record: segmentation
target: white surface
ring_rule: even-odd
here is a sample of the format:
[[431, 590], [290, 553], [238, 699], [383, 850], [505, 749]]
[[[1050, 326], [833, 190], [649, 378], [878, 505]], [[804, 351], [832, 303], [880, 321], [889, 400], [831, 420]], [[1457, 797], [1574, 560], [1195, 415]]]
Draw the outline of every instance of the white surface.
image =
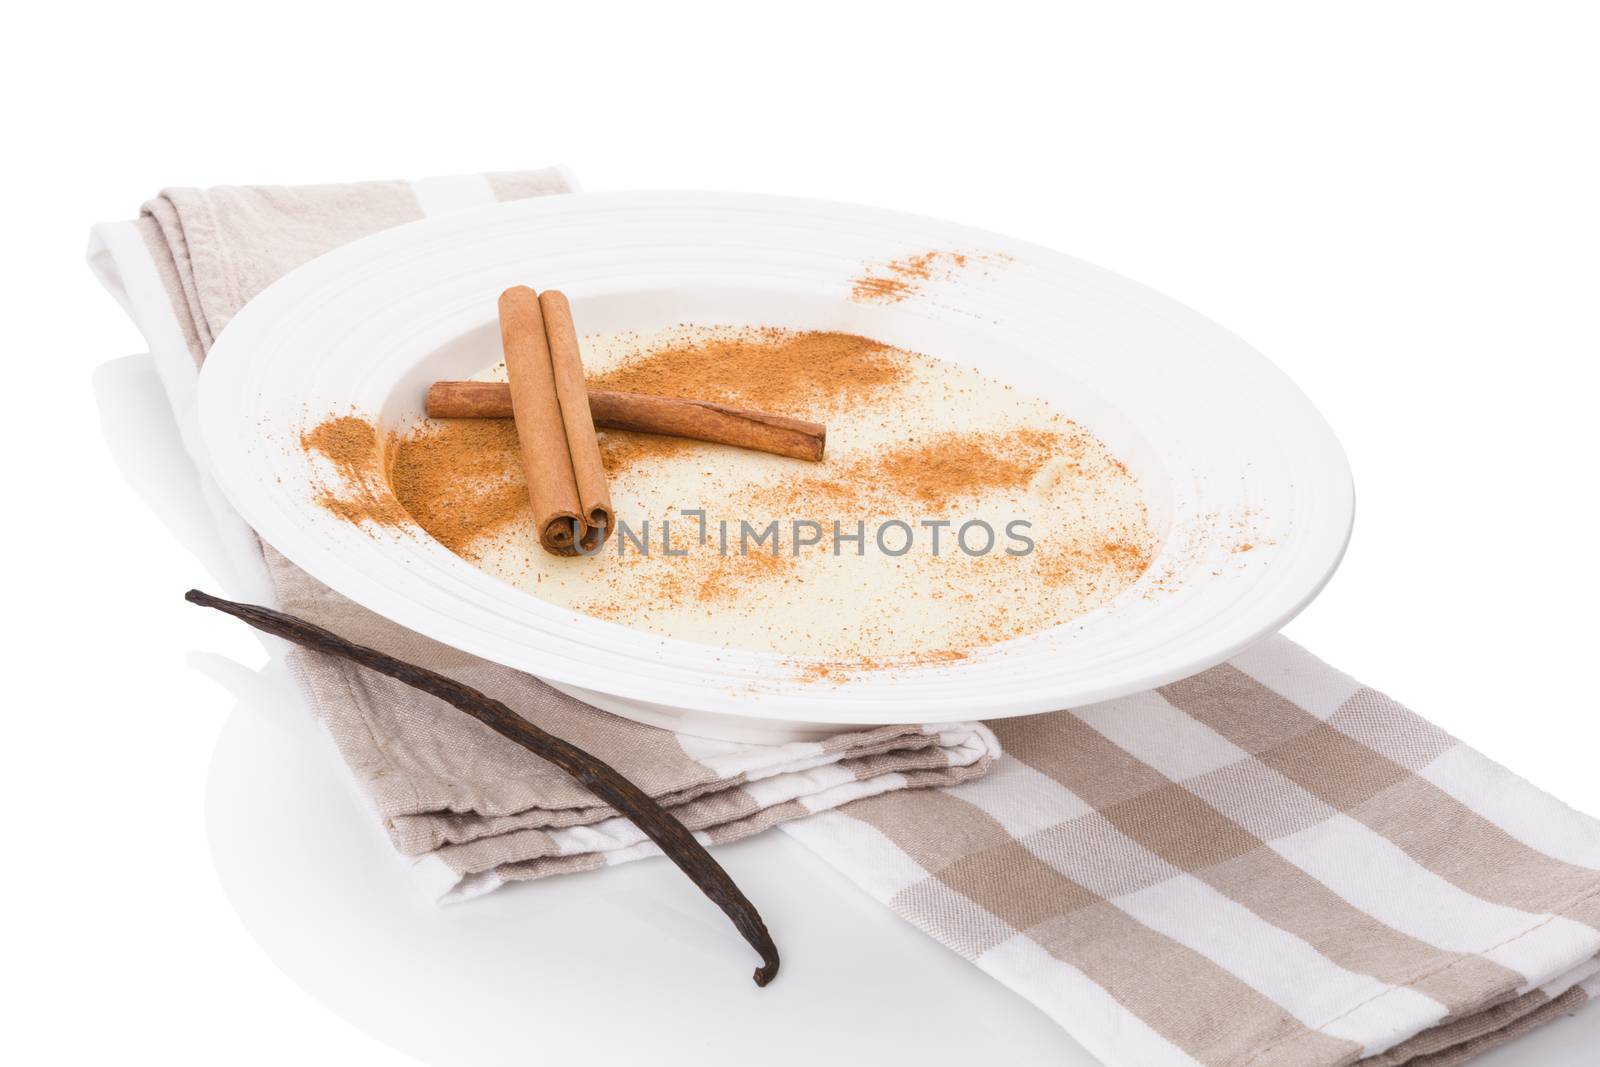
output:
[[[1190, 676], [1279, 628], [1320, 590], [1346, 548], [1354, 505], [1349, 469], [1332, 432], [1300, 390], [1235, 336], [1140, 285], [1043, 247], [946, 222], [844, 204], [740, 193], [592, 193], [524, 200], [399, 226], [324, 255], [275, 283], [236, 315], [208, 355], [197, 390], [201, 430], [213, 475], [235, 508], [264, 539], [319, 580], [376, 612], [447, 644], [565, 685], [665, 708], [794, 723], [928, 722], [1019, 715], [1102, 701]], [[685, 322], [847, 330], [978, 370], [1050, 402], [1107, 444], [1137, 475], [1162, 545], [1145, 576], [1105, 608], [949, 665], [865, 672], [842, 683], [802, 677], [789, 656], [672, 639], [581, 614], [497, 580], [416, 531], [353, 526], [316, 502], [328, 469], [298, 446], [309, 420], [355, 409], [391, 430], [416, 420], [429, 382], [475, 375], [500, 359], [494, 300], [504, 288], [531, 279], [558, 279], [586, 333], [641, 332]], [[930, 293], [887, 306], [848, 299], [863, 270], [930, 249], [959, 251], [991, 262], [927, 285]], [[1243, 522], [1256, 550], [1235, 555]], [[762, 523], [769, 514], [720, 516]]]
[[693, 1055], [703, 1063], [815, 1064], [832, 1058], [847, 1037], [851, 1062], [894, 1063], [910, 1057], [934, 1067], [990, 1062], [1060, 1067], [1093, 1063], [1050, 1018], [886, 910], [787, 836], [773, 832], [719, 851], [719, 858], [759, 907], [782, 947], [785, 971], [766, 991], [748, 980], [753, 956], [719, 912], [670, 864], [653, 860], [500, 890], [470, 905], [437, 909], [418, 901], [386, 840], [346, 780], [331, 745], [312, 723], [283, 716], [289, 682], [277, 668], [262, 675], [215, 656], [195, 663], [241, 699], [218, 740], [207, 793], [209, 837], [223, 887], [248, 928], [275, 962], [324, 1003], [384, 1041], [431, 1064], [575, 1064], [599, 1052], [601, 1062], [668, 1062]]
[[[330, 180], [571, 161], [589, 187], [743, 188], [882, 204], [1021, 235], [1145, 281], [1238, 332], [1301, 383], [1340, 434], [1361, 484], [1361, 523], [1340, 574], [1287, 632], [1335, 664], [1389, 693], [1579, 808], [1600, 814], [1594, 667], [1600, 571], [1588, 564], [1600, 350], [1600, 167], [1590, 130], [1600, 85], [1594, 10], [1586, 4], [1100, 5], [986, 5], [982, 8], [812, 3], [802, 14], [743, 4], [718, 10], [568, 6], [524, 16], [403, 19], [393, 7], [284, 3], [270, 10], [201, 4], [22, 11], [0, 77], [12, 101], [3, 276], [8, 393], [55, 396], [60, 411], [11, 411], [16, 440], [52, 442], [7, 475], [45, 525], [4, 523], [10, 615], [31, 634], [25, 659], [46, 676], [8, 689], [4, 935], [12, 992], [0, 1049], [17, 1062], [387, 1066], [415, 1061], [364, 1035], [288, 979], [244, 933], [213, 873], [203, 818], [207, 767], [233, 700], [183, 662], [193, 647], [259, 666], [261, 649], [243, 628], [183, 604], [181, 590], [212, 579], [129, 489], [95, 427], [90, 371], [141, 342], [82, 267], [81, 238], [90, 221], [120, 217], [161, 184]], [[710, 1063], [686, 1031], [629, 1030], [600, 1009], [561, 1020], [519, 1003], [534, 1063], [542, 1034], [565, 1025], [604, 1035], [625, 1064]], [[1477, 1062], [1485, 1067], [1576, 1067], [1594, 1062], [1594, 1014], [1561, 1022]], [[66, 572], [104, 600], [95, 614], [49, 600]], [[982, 1018], [926, 1018], [932, 1042]], [[145, 440], [116, 458], [160, 464], [160, 442]], [[534, 31], [569, 44], [530, 59]], [[163, 833], [135, 834], [128, 823], [149, 811]]]

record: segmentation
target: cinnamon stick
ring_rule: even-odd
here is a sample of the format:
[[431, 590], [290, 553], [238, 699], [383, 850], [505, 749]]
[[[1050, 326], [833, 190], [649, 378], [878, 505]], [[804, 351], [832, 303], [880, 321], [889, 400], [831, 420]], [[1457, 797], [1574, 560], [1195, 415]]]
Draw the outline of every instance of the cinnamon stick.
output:
[[[826, 427], [814, 422], [701, 400], [609, 391], [590, 391], [587, 395], [593, 423], [598, 428], [660, 434], [710, 442], [811, 461], [821, 461], [826, 447]], [[432, 418], [505, 418], [513, 416], [511, 388], [506, 382], [444, 381], [433, 383], [426, 396], [426, 414]]]
[[503, 349], [520, 452], [540, 543], [548, 551], [561, 555], [576, 555], [588, 531], [581, 508], [567, 434], [557, 394], [554, 371], [539, 301], [533, 289], [518, 285], [503, 291], [498, 304]]
[[554, 376], [554, 385], [569, 448], [577, 495], [585, 528], [583, 547], [589, 551], [604, 541], [614, 526], [614, 517], [587, 392], [578, 341], [569, 303], [564, 294], [555, 290], [546, 290], [538, 295]]

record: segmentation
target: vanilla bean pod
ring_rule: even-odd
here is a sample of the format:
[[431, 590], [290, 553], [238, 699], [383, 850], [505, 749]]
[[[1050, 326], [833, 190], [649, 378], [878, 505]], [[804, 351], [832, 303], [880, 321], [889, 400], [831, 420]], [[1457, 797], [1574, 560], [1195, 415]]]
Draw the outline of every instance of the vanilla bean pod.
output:
[[307, 621], [264, 607], [233, 602], [191, 589], [186, 595], [187, 601], [223, 612], [295, 644], [360, 664], [448, 703], [566, 772], [643, 831], [727, 916], [764, 961], [753, 973], [756, 985], [765, 986], [779, 970], [779, 952], [757, 910], [729, 876], [679, 820], [611, 766], [579, 748], [536, 727], [506, 705], [445, 676], [344, 639]]

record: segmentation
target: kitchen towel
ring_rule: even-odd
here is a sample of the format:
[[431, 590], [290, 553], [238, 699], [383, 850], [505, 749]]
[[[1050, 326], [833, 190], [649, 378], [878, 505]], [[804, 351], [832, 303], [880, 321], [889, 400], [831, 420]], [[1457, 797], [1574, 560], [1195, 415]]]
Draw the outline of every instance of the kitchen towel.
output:
[[[1111, 1067], [1454, 1064], [1600, 996], [1600, 826], [1277, 636], [1193, 679], [1096, 706], [975, 726], [871, 732], [815, 745], [771, 749], [681, 738], [596, 712], [534, 681], [411, 635], [325, 590], [258, 542], [211, 489], [218, 524], [237, 546], [236, 594], [270, 600], [349, 635], [458, 675], [640, 776], [713, 842], [779, 824], [901, 915], [1038, 1005]], [[311, 703], [435, 895], [448, 898], [482, 893], [503, 881], [635, 858], [654, 846], [516, 749], [461, 762], [442, 709], [382, 679], [299, 653], [296, 667]], [[567, 188], [562, 173], [302, 189], [175, 191], [154, 202], [140, 222], [96, 227], [90, 260], [150, 338], [181, 425], [192, 435], [193, 376], [210, 341], [243, 302], [284, 270], [346, 239], [427, 213]], [[406, 736], [403, 759], [358, 735]]]
[[984, 779], [918, 796], [870, 798], [784, 827], [898, 913], [1041, 1007], [1100, 1059], [1117, 1067], [1320, 1067], [1454, 1064], [1600, 995], [1600, 824], [1553, 799], [1389, 699], [1342, 674], [1282, 637], [1271, 637], [1223, 665], [1160, 689], [1079, 709], [991, 722], [1005, 753]]
[[[977, 724], [885, 727], [777, 746], [712, 741], [653, 728], [594, 709], [526, 674], [467, 655], [395, 625], [329, 590], [257, 539], [209, 484], [205, 491], [238, 571], [230, 583], [231, 594], [274, 606], [400, 658], [447, 674], [502, 700], [535, 723], [604, 759], [666, 806], [707, 845], [739, 839], [779, 823], [885, 790], [951, 785], [986, 772], [997, 750], [991, 732]], [[467, 899], [514, 881], [614, 864], [660, 853], [638, 829], [554, 767], [467, 717], [399, 683], [327, 656], [295, 648], [284, 651], [290, 669], [424, 891], [439, 902]], [[207, 351], [235, 313], [275, 279], [314, 256], [372, 232], [436, 214], [573, 189], [567, 172], [553, 170], [324, 186], [169, 189], [145, 205], [138, 221], [98, 225], [91, 236], [89, 263], [133, 315], [148, 341], [191, 452], [205, 469], [194, 423], [194, 383]]]

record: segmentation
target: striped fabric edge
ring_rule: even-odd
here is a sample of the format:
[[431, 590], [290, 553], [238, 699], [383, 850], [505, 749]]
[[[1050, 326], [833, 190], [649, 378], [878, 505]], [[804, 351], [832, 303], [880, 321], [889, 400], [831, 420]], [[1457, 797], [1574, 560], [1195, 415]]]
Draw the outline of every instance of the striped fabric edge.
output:
[[870, 798], [785, 829], [909, 920], [1036, 1003], [1107, 1064], [1326, 1065], [1454, 1062], [1589, 1000], [1600, 961], [1600, 826], [1279, 637], [1181, 684], [1075, 711], [992, 723], [1006, 753], [988, 777], [926, 796]]
[[[905, 764], [909, 761], [893, 752], [878, 760], [842, 760], [798, 771], [773, 774], [696, 798], [670, 810], [708, 847], [738, 841], [776, 826], [885, 792], [926, 790], [958, 784], [987, 774], [995, 757], [988, 748], [975, 759], [967, 748], [934, 748], [913, 756], [919, 765], [883, 771], [883, 762]], [[416, 861], [416, 880], [430, 898], [444, 904], [468, 901], [509, 883], [600, 868], [661, 855], [660, 850], [627, 818], [614, 816], [591, 824], [548, 830], [519, 831], [472, 844], [439, 848]]]

